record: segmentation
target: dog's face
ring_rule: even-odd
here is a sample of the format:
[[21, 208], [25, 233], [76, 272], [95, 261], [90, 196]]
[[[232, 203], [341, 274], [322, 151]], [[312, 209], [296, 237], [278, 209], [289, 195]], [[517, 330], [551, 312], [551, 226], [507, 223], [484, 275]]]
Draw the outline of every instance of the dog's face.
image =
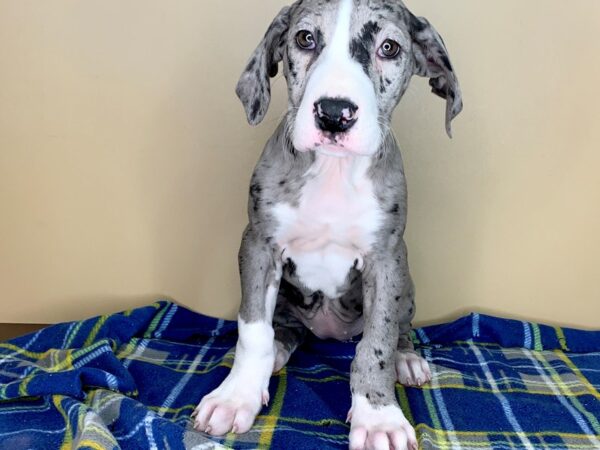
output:
[[446, 99], [446, 129], [450, 135], [450, 122], [462, 109], [460, 89], [442, 40], [438, 34], [425, 19], [415, 17], [400, 1], [370, 0], [299, 0], [291, 6], [283, 9], [273, 21], [240, 78], [236, 91], [245, 107], [249, 123], [258, 124], [266, 113], [270, 98], [269, 78], [277, 74], [278, 64], [282, 60], [288, 87], [289, 105], [288, 131], [294, 148], [299, 151], [312, 150], [332, 155], [372, 155], [378, 150], [389, 125], [392, 112], [405, 91], [413, 74], [429, 77], [433, 92]]

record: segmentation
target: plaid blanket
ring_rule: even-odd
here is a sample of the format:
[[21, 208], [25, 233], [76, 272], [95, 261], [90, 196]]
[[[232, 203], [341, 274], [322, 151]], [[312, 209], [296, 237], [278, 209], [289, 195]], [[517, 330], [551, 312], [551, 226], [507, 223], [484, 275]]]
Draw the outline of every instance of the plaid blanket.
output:
[[[344, 421], [350, 403], [349, 368], [357, 342], [342, 343], [310, 338], [292, 357], [288, 366], [270, 380], [271, 404], [263, 408], [253, 429], [245, 435], [211, 438], [191, 429], [190, 415], [200, 398], [219, 384], [231, 367], [237, 324], [200, 315], [172, 303], [161, 302], [132, 311], [52, 326], [41, 331], [0, 344], [0, 448], [13, 449], [127, 448], [136, 449], [230, 448], [243, 449], [346, 449], [349, 427]], [[600, 332], [574, 330], [473, 314], [451, 323], [418, 329], [413, 335], [416, 344], [433, 369], [433, 382], [421, 388], [397, 388], [398, 399], [409, 420], [415, 425], [421, 449], [600, 449]]]

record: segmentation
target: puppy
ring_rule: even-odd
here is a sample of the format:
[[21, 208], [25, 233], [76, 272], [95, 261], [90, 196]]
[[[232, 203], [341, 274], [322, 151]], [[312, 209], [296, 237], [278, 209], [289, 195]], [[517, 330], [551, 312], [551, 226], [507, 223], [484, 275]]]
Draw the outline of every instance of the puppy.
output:
[[251, 57], [236, 89], [251, 125], [259, 124], [265, 115], [270, 101], [270, 77], [275, 76], [282, 61], [289, 96], [288, 112], [268, 142], [252, 175], [248, 207], [249, 223], [244, 232], [239, 253], [242, 295], [239, 317], [239, 334], [232, 371], [217, 389], [204, 397], [195, 411], [195, 428], [214, 435], [248, 432], [262, 405], [269, 401], [268, 384], [271, 373], [282, 368], [308, 331], [319, 337], [346, 340], [363, 332], [351, 370], [350, 449], [396, 449], [417, 448], [415, 433], [397, 403], [394, 387], [396, 380], [405, 385], [420, 385], [429, 381], [431, 376], [427, 362], [414, 352], [409, 334], [414, 313], [414, 289], [407, 263], [407, 250], [403, 237], [406, 221], [406, 186], [401, 155], [390, 129], [391, 113], [408, 87], [412, 74], [428, 77], [433, 92], [446, 100], [446, 131], [450, 135], [450, 121], [463, 109], [460, 88], [441, 37], [426, 19], [415, 17], [399, 0], [300, 0], [279, 12]]

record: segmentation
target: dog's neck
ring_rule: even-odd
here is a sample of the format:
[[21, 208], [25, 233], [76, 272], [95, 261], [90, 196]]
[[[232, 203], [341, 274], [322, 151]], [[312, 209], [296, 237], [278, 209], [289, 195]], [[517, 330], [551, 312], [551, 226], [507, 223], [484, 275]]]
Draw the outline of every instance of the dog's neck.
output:
[[367, 156], [358, 155], [336, 156], [320, 153], [315, 150], [315, 161], [310, 167], [306, 174], [308, 177], [323, 180], [326, 185], [332, 188], [336, 185], [348, 185], [355, 186], [361, 183], [364, 179], [372, 163], [372, 158]]

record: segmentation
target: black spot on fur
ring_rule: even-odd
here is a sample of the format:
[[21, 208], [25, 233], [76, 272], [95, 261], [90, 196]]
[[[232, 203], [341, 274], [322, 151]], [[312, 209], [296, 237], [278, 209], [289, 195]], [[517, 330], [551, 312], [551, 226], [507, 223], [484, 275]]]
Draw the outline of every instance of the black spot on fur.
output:
[[289, 56], [287, 60], [288, 66], [288, 72], [294, 80], [295, 79], [296, 79], [298, 75], [293, 62]]
[[401, 297], [399, 296], [395, 296], [394, 300], [397, 301], [399, 301]]
[[440, 55], [440, 57], [443, 63], [447, 70], [452, 71], [452, 66], [447, 56], [445, 55]]
[[246, 71], [251, 71], [253, 69], [256, 62], [256, 59], [253, 57], [249, 62], [246, 68]]
[[287, 258], [286, 264], [285, 266], [287, 271], [290, 276], [294, 276], [296, 271], [296, 265], [291, 258]]
[[411, 30], [412, 31], [417, 33], [422, 31], [426, 29], [427, 25], [424, 21], [419, 20], [418, 18], [413, 15], [409, 13], [409, 19]]
[[279, 293], [291, 303], [300, 307], [304, 307], [304, 297], [300, 291], [294, 286], [282, 278], [280, 285]]
[[398, 203], [394, 203], [392, 207], [390, 208], [389, 212], [393, 214], [397, 214], [399, 211], [399, 205]]
[[371, 62], [371, 58], [373, 50], [376, 35], [382, 30], [376, 22], [370, 21], [365, 23], [358, 37], [351, 40], [350, 45], [350, 55], [361, 64], [365, 72], [368, 74]]
[[386, 91], [386, 85], [385, 87], [383, 76], [380, 76], [379, 78], [379, 82], [380, 88], [379, 86], [380, 93], [384, 94]]
[[253, 206], [253, 209], [255, 212], [258, 211], [261, 199], [260, 195], [262, 191], [262, 188], [260, 184], [256, 182], [255, 182], [251, 184], [250, 189], [250, 195]]
[[313, 302], [321, 301], [323, 299], [324, 295], [322, 291], [318, 290], [318, 291], [313, 292], [313, 294], [311, 295]]
[[260, 109], [260, 101], [257, 97], [253, 103], [251, 111], [251, 119], [254, 120], [257, 116]]
[[315, 52], [316, 56], [320, 55], [320, 54], [326, 46], [324, 38], [322, 31], [318, 28], [316, 28], [315, 31], [316, 47]]
[[374, 354], [377, 356], [382, 356], [383, 353], [381, 349], [374, 349]]

